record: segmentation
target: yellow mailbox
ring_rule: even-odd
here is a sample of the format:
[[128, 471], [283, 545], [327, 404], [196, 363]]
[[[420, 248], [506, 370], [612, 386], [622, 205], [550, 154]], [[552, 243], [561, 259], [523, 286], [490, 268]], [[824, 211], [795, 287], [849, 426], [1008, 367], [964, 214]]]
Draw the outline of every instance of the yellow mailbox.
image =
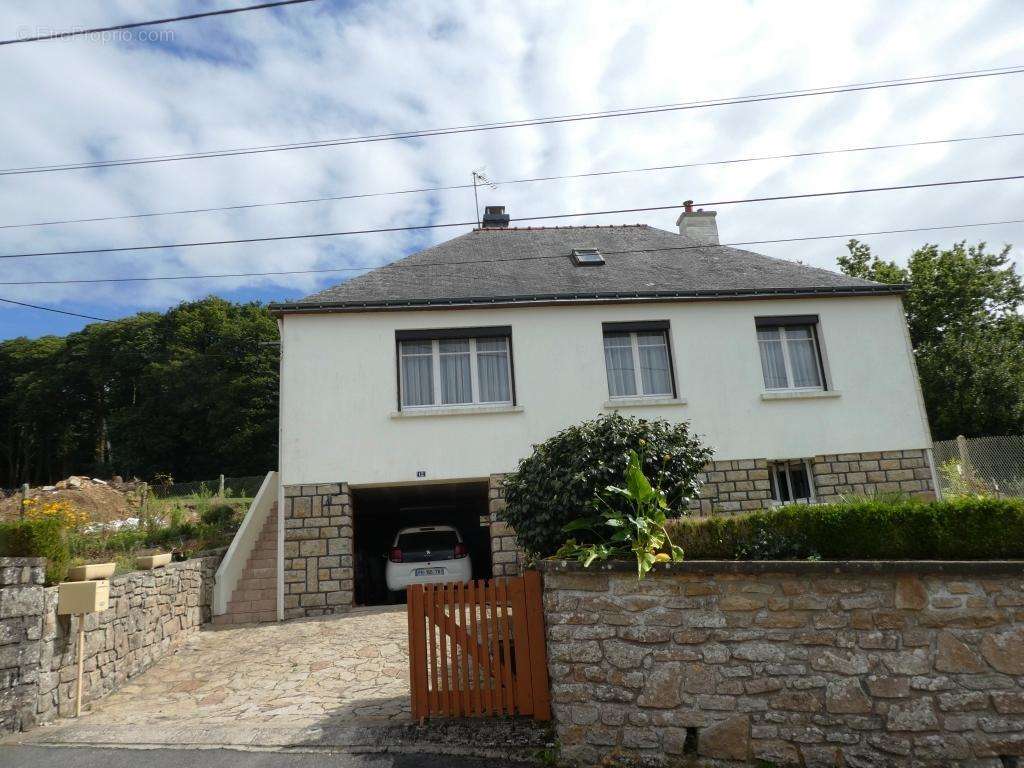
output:
[[90, 613], [107, 610], [109, 603], [109, 580], [95, 580], [94, 581], [66, 582], [59, 584], [57, 613], [61, 615]]

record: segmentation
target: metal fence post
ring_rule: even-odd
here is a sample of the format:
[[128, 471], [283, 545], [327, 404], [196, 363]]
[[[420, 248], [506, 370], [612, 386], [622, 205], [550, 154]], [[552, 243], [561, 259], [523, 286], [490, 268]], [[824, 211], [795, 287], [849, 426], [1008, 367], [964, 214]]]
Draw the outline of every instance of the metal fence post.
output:
[[218, 484], [218, 491], [217, 495], [220, 499], [224, 497], [225, 489], [225, 478], [224, 474], [220, 474]]
[[974, 480], [972, 468], [969, 455], [967, 439], [962, 435], [958, 435], [956, 439], [956, 443], [959, 461], [963, 471], [965, 480], [968, 484], [973, 485]]

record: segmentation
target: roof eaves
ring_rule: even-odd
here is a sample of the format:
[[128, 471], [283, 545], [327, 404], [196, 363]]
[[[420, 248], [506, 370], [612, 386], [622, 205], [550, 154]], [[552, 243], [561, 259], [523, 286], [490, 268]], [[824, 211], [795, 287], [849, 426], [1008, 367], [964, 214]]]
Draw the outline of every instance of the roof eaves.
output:
[[712, 289], [691, 291], [615, 292], [592, 292], [470, 297], [404, 299], [392, 299], [361, 301], [270, 303], [267, 308], [274, 315], [309, 313], [373, 311], [399, 311], [414, 308], [449, 308], [543, 304], [605, 303], [649, 301], [674, 301], [761, 298], [782, 298], [816, 296], [848, 296], [882, 294], [905, 294], [909, 288], [909, 284], [879, 284], [824, 287], [757, 289]]

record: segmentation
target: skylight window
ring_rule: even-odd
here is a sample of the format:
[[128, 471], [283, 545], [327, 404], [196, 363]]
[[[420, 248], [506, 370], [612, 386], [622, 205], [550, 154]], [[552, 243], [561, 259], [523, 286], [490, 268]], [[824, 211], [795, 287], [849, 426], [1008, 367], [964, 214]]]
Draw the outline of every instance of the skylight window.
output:
[[573, 262], [578, 266], [599, 266], [605, 264], [605, 259], [598, 249], [589, 248], [583, 249], [572, 249], [572, 256]]

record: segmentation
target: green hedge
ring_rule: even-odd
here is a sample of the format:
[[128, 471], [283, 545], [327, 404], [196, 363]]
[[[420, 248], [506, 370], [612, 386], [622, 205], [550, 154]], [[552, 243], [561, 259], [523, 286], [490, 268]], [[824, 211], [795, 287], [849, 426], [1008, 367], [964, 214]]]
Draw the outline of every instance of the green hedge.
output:
[[840, 504], [783, 507], [778, 509], [736, 516], [686, 518], [670, 523], [669, 530], [674, 541], [682, 546], [687, 560], [719, 559], [738, 560], [791, 559], [856, 559], [920, 560], [938, 559], [963, 560], [1024, 558], [1024, 500], [970, 497], [938, 502], [905, 501], [891, 502], [869, 500]]

